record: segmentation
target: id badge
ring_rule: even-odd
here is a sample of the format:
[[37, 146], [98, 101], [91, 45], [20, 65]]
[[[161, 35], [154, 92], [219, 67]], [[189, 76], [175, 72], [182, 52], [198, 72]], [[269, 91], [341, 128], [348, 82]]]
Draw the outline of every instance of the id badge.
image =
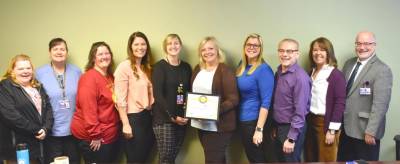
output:
[[60, 100], [59, 103], [60, 109], [70, 109], [70, 101], [67, 99], [63, 99], [65, 100]]
[[184, 102], [184, 98], [182, 94], [178, 94], [177, 97], [177, 102], [175, 102], [179, 105], [182, 105]]
[[360, 95], [371, 95], [371, 88], [370, 88], [364, 87], [366, 88], [360, 88]]

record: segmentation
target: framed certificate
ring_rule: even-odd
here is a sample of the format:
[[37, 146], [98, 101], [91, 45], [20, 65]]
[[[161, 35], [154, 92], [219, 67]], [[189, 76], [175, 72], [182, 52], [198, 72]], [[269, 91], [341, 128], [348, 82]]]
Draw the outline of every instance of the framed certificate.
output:
[[209, 120], [218, 120], [219, 112], [219, 105], [220, 97], [215, 95], [199, 93], [188, 92], [187, 95], [187, 101], [186, 106], [185, 117]]

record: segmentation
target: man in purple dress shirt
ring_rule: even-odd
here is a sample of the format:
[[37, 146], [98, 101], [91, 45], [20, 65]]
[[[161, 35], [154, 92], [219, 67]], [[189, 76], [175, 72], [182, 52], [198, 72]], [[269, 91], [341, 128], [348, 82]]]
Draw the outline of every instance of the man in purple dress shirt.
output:
[[281, 162], [300, 162], [301, 158], [301, 152], [303, 147], [304, 137], [306, 127], [305, 117], [309, 111], [311, 92], [311, 81], [308, 75], [297, 63], [299, 55], [299, 51], [298, 49], [299, 45], [297, 41], [293, 39], [283, 39], [278, 46], [278, 54], [280, 62], [281, 63], [276, 73], [276, 83], [274, 95], [273, 110], [273, 116], [276, 127], [276, 152], [278, 156], [278, 160]]

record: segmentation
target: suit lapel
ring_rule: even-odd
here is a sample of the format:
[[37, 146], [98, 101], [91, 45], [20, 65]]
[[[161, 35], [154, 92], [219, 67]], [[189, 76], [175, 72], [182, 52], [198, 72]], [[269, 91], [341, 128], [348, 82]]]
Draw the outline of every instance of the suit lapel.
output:
[[361, 80], [365, 78], [363, 77], [366, 76], [367, 72], [368, 74], [370, 68], [371, 68], [373, 64], [377, 59], [375, 54], [365, 65], [362, 69], [361, 71], [355, 80], [349, 92], [349, 95], [352, 94], [353, 91], [357, 90], [357, 89], [359, 85], [359, 83], [364, 82]]

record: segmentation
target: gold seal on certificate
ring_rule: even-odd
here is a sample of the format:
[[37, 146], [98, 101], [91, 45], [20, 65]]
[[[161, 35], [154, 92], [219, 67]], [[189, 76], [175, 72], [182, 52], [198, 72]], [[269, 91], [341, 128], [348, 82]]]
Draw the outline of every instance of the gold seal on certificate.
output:
[[187, 99], [185, 117], [192, 118], [202, 119], [211, 120], [218, 120], [219, 106], [219, 96], [209, 94], [195, 93], [191, 92], [187, 93]]

